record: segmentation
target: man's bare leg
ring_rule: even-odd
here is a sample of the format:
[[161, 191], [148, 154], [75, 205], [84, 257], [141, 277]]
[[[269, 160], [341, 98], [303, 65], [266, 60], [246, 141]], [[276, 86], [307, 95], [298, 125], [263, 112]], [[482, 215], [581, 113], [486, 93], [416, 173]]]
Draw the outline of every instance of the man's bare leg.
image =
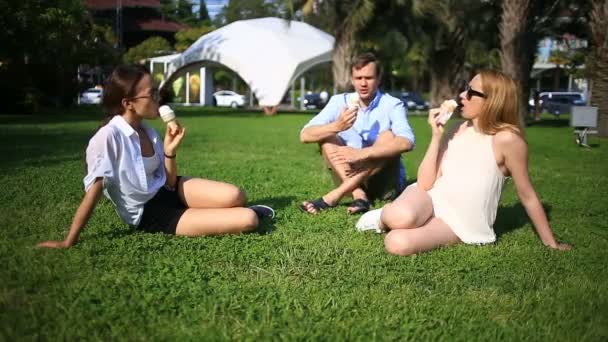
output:
[[[320, 143], [321, 152], [327, 164], [329, 164], [333, 173], [341, 181], [340, 185], [323, 196], [322, 199], [330, 206], [334, 206], [347, 194], [351, 192], [354, 200], [360, 199], [368, 201], [367, 195], [361, 186], [369, 177], [379, 172], [384, 166], [387, 160], [382, 160], [368, 161], [353, 174], [349, 164], [338, 161], [332, 159], [331, 156], [337, 149], [344, 146], [342, 142], [336, 135]], [[382, 133], [378, 138], [376, 143], [384, 143], [388, 139], [392, 139], [392, 132]], [[309, 202], [304, 202], [302, 205], [308, 212], [313, 214], [317, 213], [316, 208]], [[348, 207], [348, 213], [352, 213], [361, 209], [357, 207]]]
[[[326, 162], [330, 166], [333, 175], [341, 184], [323, 196], [322, 199], [330, 206], [335, 206], [346, 194], [351, 193], [354, 199], [363, 199], [367, 200], [367, 196], [361, 187], [361, 185], [368, 175], [363, 171], [351, 176], [347, 175], [351, 168], [348, 164], [332, 160], [331, 155], [340, 147], [345, 146], [342, 142], [336, 135], [325, 140], [320, 143], [321, 153]], [[309, 213], [316, 214], [317, 210], [310, 202], [306, 201], [302, 205]]]

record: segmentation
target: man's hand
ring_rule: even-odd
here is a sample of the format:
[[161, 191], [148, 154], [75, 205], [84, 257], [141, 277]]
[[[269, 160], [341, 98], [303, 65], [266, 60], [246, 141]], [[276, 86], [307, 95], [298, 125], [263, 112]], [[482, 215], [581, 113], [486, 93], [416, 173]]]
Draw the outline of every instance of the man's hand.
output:
[[334, 123], [336, 130], [340, 132], [347, 130], [352, 127], [355, 121], [357, 116], [358, 108], [356, 107], [345, 107], [342, 112], [338, 118]]
[[370, 158], [364, 149], [358, 149], [346, 146], [340, 146], [333, 151], [328, 154], [329, 159], [334, 163], [341, 164], [346, 164], [346, 175], [350, 177], [366, 169], [365, 162]]

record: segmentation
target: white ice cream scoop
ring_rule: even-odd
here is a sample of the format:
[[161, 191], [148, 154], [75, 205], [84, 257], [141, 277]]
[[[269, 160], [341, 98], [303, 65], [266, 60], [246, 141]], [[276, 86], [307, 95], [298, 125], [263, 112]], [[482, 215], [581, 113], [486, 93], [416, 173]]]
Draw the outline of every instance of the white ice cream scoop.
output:
[[458, 106], [458, 104], [455, 100], [451, 99], [452, 100], [447, 100], [442, 103], [440, 107], [438, 123], [442, 125], [445, 125], [446, 123], [450, 118]]
[[163, 121], [163, 122], [167, 123], [176, 119], [175, 113], [174, 112], [169, 106], [165, 105], [164, 105], [159, 108], [159, 112], [160, 116]]
[[356, 91], [355, 93], [349, 95], [348, 98], [348, 107], [349, 109], [358, 108], [360, 107], [359, 101], [360, 99], [359, 95]]

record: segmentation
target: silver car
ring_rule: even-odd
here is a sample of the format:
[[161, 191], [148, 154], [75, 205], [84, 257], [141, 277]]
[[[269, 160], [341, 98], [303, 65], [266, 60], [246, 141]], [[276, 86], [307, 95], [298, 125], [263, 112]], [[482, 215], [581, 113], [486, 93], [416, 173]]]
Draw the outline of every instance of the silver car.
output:
[[100, 104], [103, 93], [103, 90], [98, 88], [89, 88], [80, 95], [79, 103], [82, 104]]

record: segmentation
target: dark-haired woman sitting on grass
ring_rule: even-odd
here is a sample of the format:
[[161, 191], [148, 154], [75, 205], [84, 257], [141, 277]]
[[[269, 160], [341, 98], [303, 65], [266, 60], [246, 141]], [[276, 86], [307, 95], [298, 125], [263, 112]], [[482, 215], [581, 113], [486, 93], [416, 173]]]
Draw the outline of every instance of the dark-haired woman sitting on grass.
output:
[[104, 88], [102, 104], [107, 116], [106, 122], [90, 140], [86, 151], [87, 173], [84, 179], [85, 195], [74, 216], [70, 230], [64, 241], [47, 241], [39, 244], [40, 247], [67, 248], [75, 244], [81, 231], [89, 220], [102, 193], [110, 200], [123, 221], [144, 231], [155, 233], [159, 232], [184, 236], [197, 236], [219, 234], [235, 234], [254, 230], [258, 225], [260, 218], [274, 216], [273, 210], [265, 206], [244, 207], [247, 195], [234, 185], [203, 179], [178, 176], [176, 160], [178, 148], [185, 135], [185, 128], [167, 129], [163, 141], [156, 131], [144, 123], [144, 119], [156, 119], [159, 114], [159, 95], [148, 70], [140, 66], [119, 66], [113, 71]]

